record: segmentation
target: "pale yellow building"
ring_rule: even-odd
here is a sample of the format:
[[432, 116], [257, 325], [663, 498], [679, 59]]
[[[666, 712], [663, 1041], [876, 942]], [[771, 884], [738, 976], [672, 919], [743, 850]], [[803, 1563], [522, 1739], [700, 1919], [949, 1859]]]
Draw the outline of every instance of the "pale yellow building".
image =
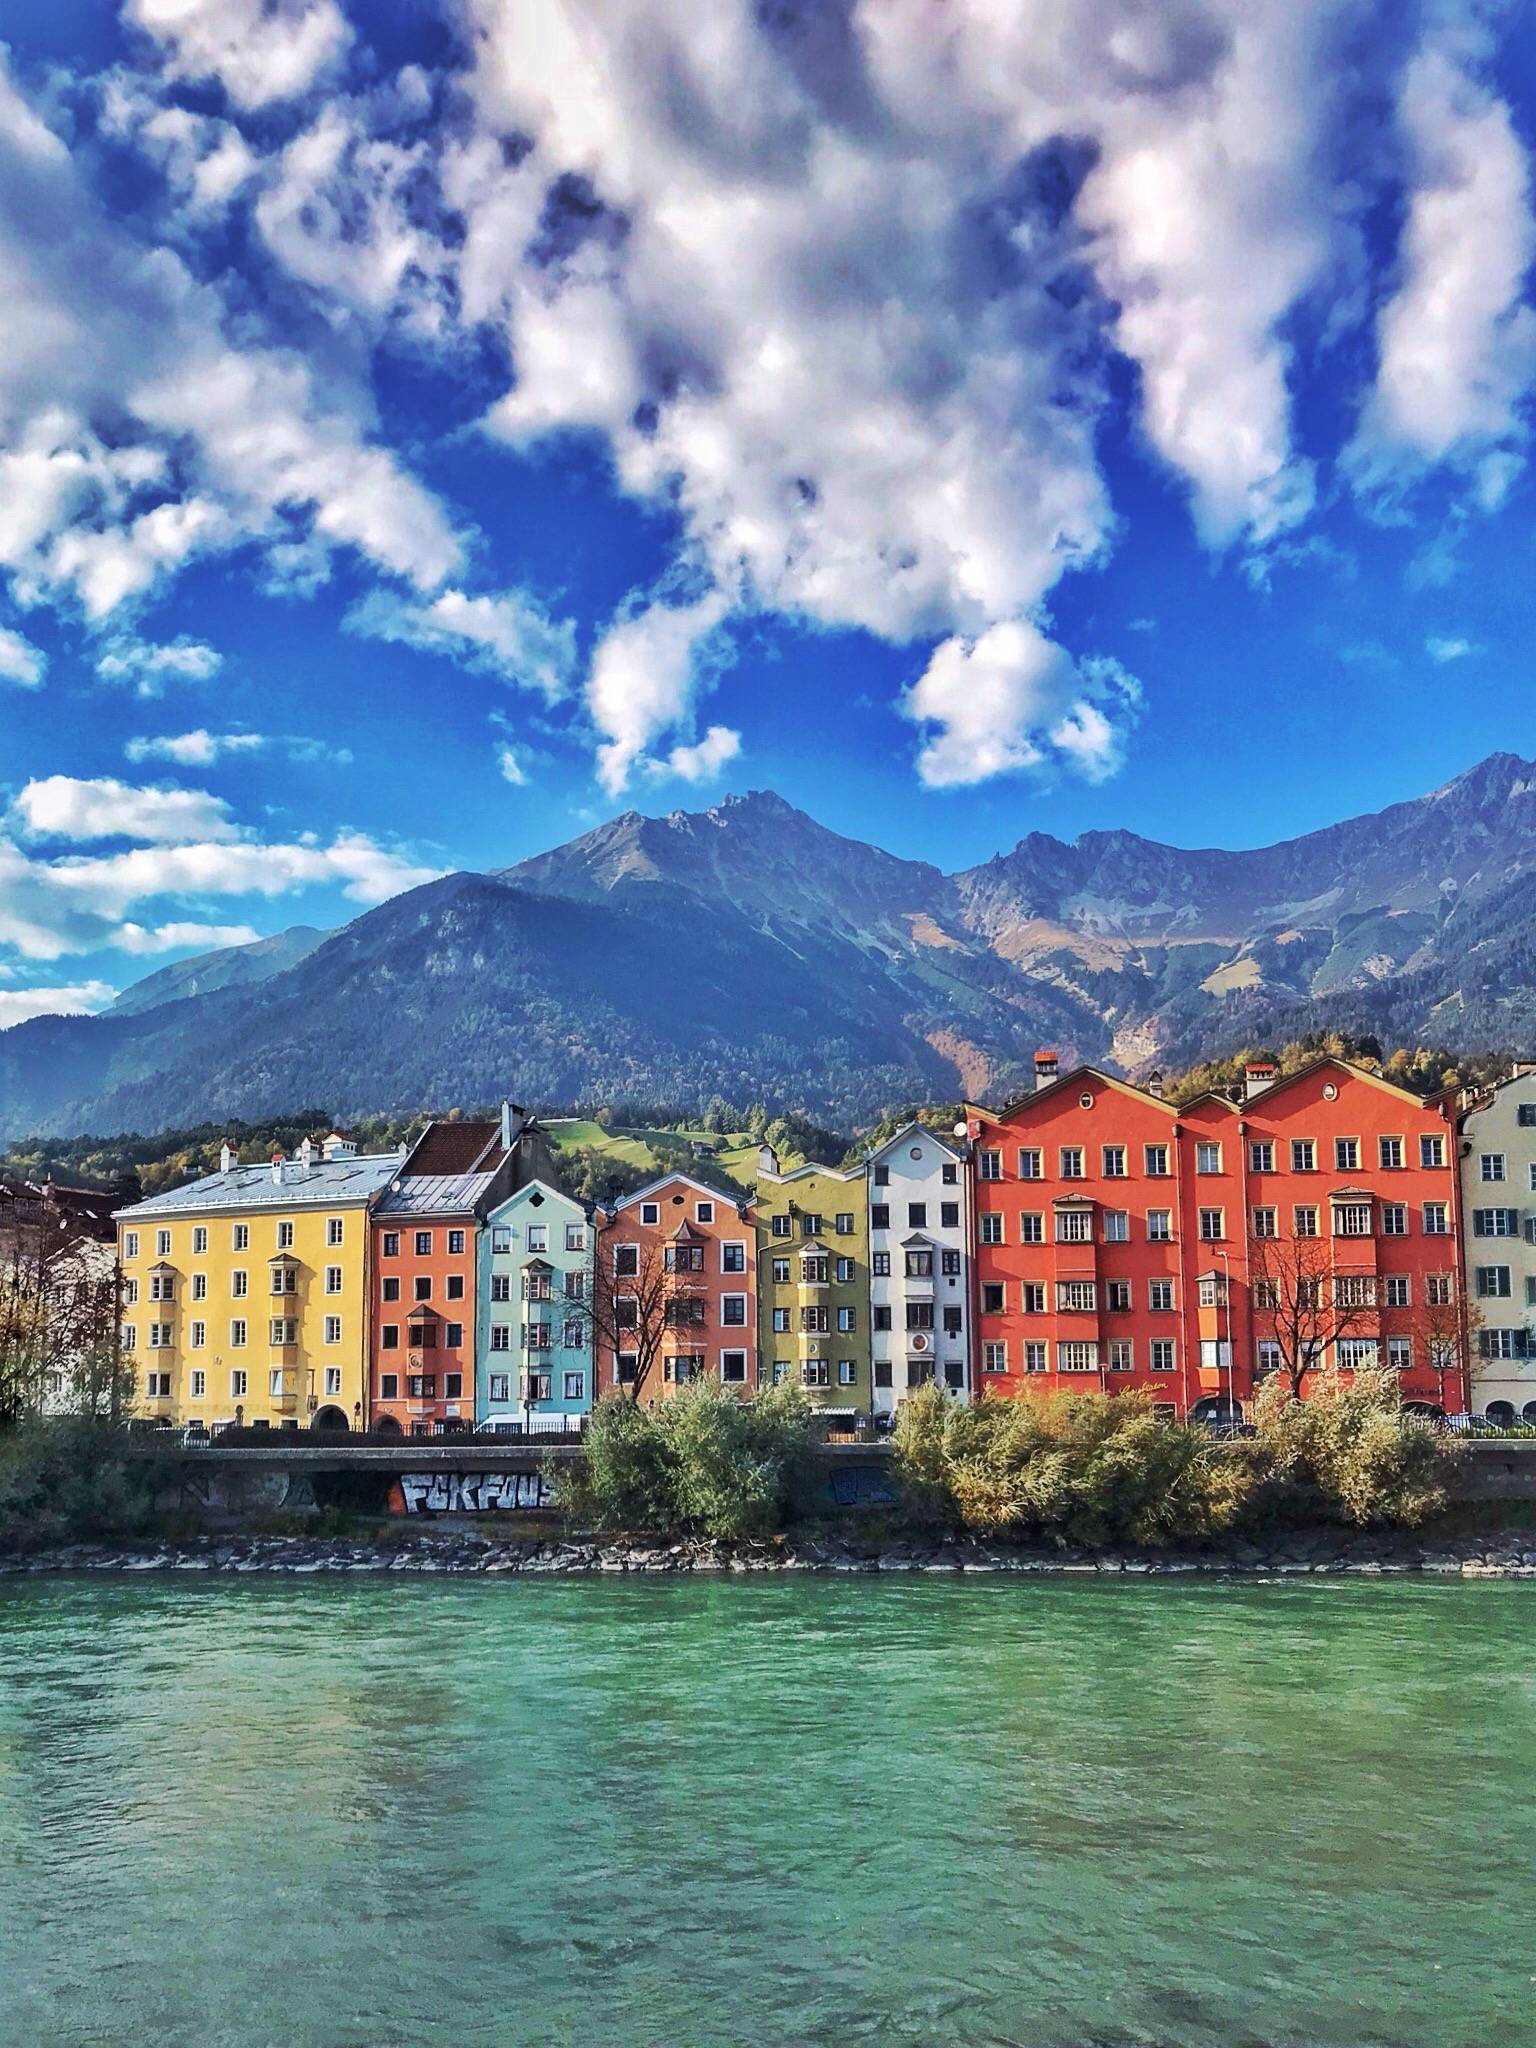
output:
[[242, 1166], [226, 1146], [220, 1171], [117, 1212], [124, 1364], [132, 1372], [135, 1414], [175, 1424], [358, 1428], [364, 1424], [367, 1380], [369, 1211], [402, 1166], [400, 1153], [359, 1156], [352, 1142], [334, 1133], [317, 1147], [306, 1141], [295, 1157]]

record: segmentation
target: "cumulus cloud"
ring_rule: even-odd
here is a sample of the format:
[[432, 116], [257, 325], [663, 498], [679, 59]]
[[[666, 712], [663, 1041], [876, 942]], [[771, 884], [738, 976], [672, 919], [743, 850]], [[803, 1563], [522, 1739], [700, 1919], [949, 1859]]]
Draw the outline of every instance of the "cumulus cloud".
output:
[[599, 736], [598, 780], [611, 795], [621, 791], [655, 739], [685, 719], [701, 682], [720, 658], [715, 635], [729, 607], [726, 599], [716, 591], [687, 604], [654, 603], [611, 626], [597, 645], [587, 685], [587, 706]]
[[42, 652], [18, 633], [6, 628], [0, 628], [0, 681], [18, 685], [24, 688], [36, 688], [41, 684], [46, 670], [46, 659]]
[[118, 992], [108, 984], [99, 980], [64, 986], [37, 986], [0, 991], [0, 1031], [41, 1015], [68, 1015], [89, 1014], [102, 1009]]
[[252, 926], [245, 924], [218, 924], [181, 920], [148, 927], [127, 921], [112, 933], [111, 943], [116, 949], [132, 955], [152, 955], [180, 949], [196, 948], [209, 950], [253, 943], [261, 936]]
[[516, 750], [509, 744], [503, 743], [496, 748], [496, 757], [499, 773], [508, 784], [514, 787], [525, 787], [529, 781], [529, 776]]
[[291, 760], [302, 762], [325, 762], [344, 766], [352, 761], [351, 751], [311, 737], [299, 735], [273, 736], [250, 731], [217, 733], [200, 728], [179, 735], [131, 736], [124, 745], [125, 756], [136, 764], [159, 758], [183, 766], [207, 766], [229, 757], [247, 756], [271, 750], [284, 751]]
[[226, 802], [206, 792], [171, 788], [135, 787], [109, 777], [85, 779], [57, 775], [27, 782], [14, 801], [14, 812], [25, 834], [34, 838], [88, 842], [120, 837], [161, 844], [233, 838], [237, 833]]
[[184, 636], [174, 642], [158, 644], [140, 641], [129, 636], [115, 636], [108, 641], [95, 662], [96, 674], [106, 681], [130, 683], [140, 697], [158, 697], [168, 681], [200, 682], [212, 678], [222, 667], [222, 655], [212, 647]]
[[938, 728], [918, 753], [918, 775], [928, 788], [949, 788], [1005, 773], [1065, 763], [1092, 780], [1101, 780], [1118, 766], [1123, 726], [1139, 703], [1139, 686], [1119, 664], [1105, 658], [1079, 666], [1028, 621], [1006, 621], [970, 641], [954, 637], [941, 644], [900, 703], [904, 715], [922, 726]]
[[494, 675], [555, 701], [567, 691], [575, 659], [575, 627], [569, 620], [555, 621], [530, 593], [514, 591], [474, 596], [450, 587], [424, 603], [412, 602], [380, 589], [351, 606], [344, 620], [348, 630], [368, 637], [412, 646], [450, 658], [463, 668]]
[[150, 35], [161, 49], [170, 75], [197, 81], [215, 79], [238, 107], [251, 110], [304, 93], [336, 65], [351, 43], [351, 32], [335, 0], [127, 0], [123, 19]]
[[1475, 488], [1490, 509], [1501, 501], [1520, 464], [1514, 446], [1527, 438], [1520, 408], [1536, 374], [1536, 316], [1521, 296], [1536, 248], [1530, 166], [1507, 105], [1482, 83], [1450, 40], [1423, 48], [1405, 70], [1397, 111], [1409, 162], [1409, 189], [1397, 289], [1381, 309], [1377, 331], [1379, 364], [1351, 456], [1355, 476], [1366, 490], [1392, 486], [1436, 463], [1450, 462], [1474, 472]]
[[1470, 639], [1460, 636], [1443, 637], [1431, 636], [1425, 642], [1426, 652], [1437, 665], [1446, 665], [1468, 657], [1480, 651]]
[[711, 725], [700, 741], [691, 745], [681, 744], [673, 748], [663, 761], [653, 764], [653, 772], [661, 776], [672, 776], [691, 782], [707, 781], [718, 775], [724, 766], [739, 756], [741, 751], [741, 738], [738, 732], [722, 725]]

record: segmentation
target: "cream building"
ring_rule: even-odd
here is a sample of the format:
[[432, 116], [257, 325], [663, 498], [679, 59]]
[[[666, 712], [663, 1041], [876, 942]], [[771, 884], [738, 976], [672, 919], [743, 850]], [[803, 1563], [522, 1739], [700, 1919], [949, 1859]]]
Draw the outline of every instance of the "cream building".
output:
[[1536, 1064], [1520, 1063], [1483, 1104], [1464, 1115], [1461, 1130], [1461, 1192], [1467, 1299], [1480, 1321], [1471, 1339], [1471, 1412], [1499, 1421], [1536, 1420]]

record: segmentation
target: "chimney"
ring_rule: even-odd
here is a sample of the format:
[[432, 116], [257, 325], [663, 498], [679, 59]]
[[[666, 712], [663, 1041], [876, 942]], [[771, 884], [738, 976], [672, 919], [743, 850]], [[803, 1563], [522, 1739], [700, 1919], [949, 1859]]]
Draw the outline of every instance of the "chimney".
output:
[[1047, 1087], [1058, 1078], [1058, 1060], [1055, 1051], [1047, 1049], [1040, 1049], [1034, 1055], [1035, 1087], [1037, 1091]]
[[274, 1151], [271, 1157], [271, 1170], [272, 1180], [275, 1185], [281, 1185], [284, 1177], [283, 1170], [284, 1161], [282, 1151]]
[[1245, 1062], [1243, 1099], [1249, 1101], [1272, 1085], [1276, 1077], [1276, 1066], [1274, 1061], [1269, 1059], [1255, 1059]]
[[514, 1142], [513, 1121], [513, 1106], [507, 1098], [502, 1100], [500, 1112], [501, 1143], [504, 1151], [510, 1151]]
[[310, 1137], [306, 1135], [300, 1145], [298, 1155], [303, 1172], [308, 1173], [313, 1163], [313, 1147]]
[[1155, 1070], [1147, 1077], [1145, 1085], [1147, 1093], [1160, 1100], [1164, 1098], [1165, 1088], [1163, 1076], [1159, 1070]]
[[221, 1145], [219, 1160], [219, 1170], [222, 1175], [228, 1175], [233, 1169], [236, 1163], [236, 1155], [226, 1139]]

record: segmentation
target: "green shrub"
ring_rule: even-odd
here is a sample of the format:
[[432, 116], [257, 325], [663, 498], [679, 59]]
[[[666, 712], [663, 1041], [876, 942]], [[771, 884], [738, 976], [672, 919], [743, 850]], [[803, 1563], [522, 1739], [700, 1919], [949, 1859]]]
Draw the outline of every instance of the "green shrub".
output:
[[658, 1534], [691, 1534], [724, 1539], [761, 1537], [781, 1530], [816, 1506], [822, 1480], [813, 1410], [801, 1390], [785, 1386], [767, 1389], [748, 1403], [715, 1379], [699, 1378], [656, 1406], [642, 1409], [627, 1395], [609, 1395], [597, 1404], [588, 1423], [582, 1468], [556, 1477], [562, 1505], [574, 1520], [596, 1528]]
[[1448, 1480], [1460, 1453], [1455, 1443], [1422, 1420], [1401, 1411], [1398, 1377], [1390, 1370], [1361, 1368], [1346, 1377], [1332, 1371], [1314, 1374], [1305, 1400], [1295, 1400], [1283, 1383], [1271, 1380], [1254, 1399], [1255, 1449], [1266, 1503], [1293, 1518], [1309, 1513], [1341, 1518], [1361, 1527], [1415, 1527], [1441, 1511], [1446, 1504]]
[[939, 1531], [953, 1530], [961, 1524], [960, 1511], [950, 1486], [945, 1447], [949, 1420], [962, 1412], [944, 1391], [931, 1383], [911, 1393], [897, 1408], [892, 1435], [894, 1450], [893, 1464], [902, 1518], [915, 1527]]
[[155, 1495], [165, 1476], [150, 1447], [135, 1446], [135, 1456], [128, 1458], [128, 1439], [121, 1428], [91, 1417], [32, 1418], [0, 1438], [0, 1551], [27, 1551], [67, 1542], [115, 1540], [144, 1532], [153, 1518]]

